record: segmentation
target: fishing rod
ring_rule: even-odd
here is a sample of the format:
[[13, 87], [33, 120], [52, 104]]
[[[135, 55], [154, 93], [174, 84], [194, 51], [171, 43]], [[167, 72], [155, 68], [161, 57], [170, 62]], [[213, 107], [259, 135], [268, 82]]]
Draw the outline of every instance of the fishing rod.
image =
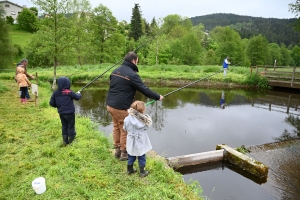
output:
[[[171, 92], [166, 94], [167, 95], [163, 95], [163, 97], [169, 96], [170, 95], [176, 92], [189, 86], [198, 82], [202, 80], [210, 77], [216, 74], [223, 72], [223, 70], [216, 72], [212, 74], [202, 78], [189, 84], [175, 90]], [[157, 100], [153, 100], [145, 104], [146, 106], [156, 101]]]
[[[119, 63], [122, 61], [124, 61], [124, 59], [125, 57], [121, 59], [112, 66], [106, 70], [101, 74], [99, 75], [83, 87], [77, 92], [80, 93], [80, 92], [91, 84], [95, 81], [101, 77], [107, 72], [114, 67]], [[159, 33], [154, 36], [150, 37], [148, 40], [143, 43], [138, 47], [133, 51], [135, 52], [137, 51], [146, 44], [151, 41], [157, 36], [161, 34], [163, 30], [162, 29]]]
[[243, 62], [240, 62], [238, 63], [230, 66], [232, 67], [241, 63]]

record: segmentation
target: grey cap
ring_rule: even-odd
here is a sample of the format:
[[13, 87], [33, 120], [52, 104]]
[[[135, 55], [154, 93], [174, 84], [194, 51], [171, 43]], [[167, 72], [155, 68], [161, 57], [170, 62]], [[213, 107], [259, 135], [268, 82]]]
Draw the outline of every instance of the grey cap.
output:
[[21, 63], [25, 62], [28, 63], [28, 60], [24, 58], [24, 59], [21, 60]]

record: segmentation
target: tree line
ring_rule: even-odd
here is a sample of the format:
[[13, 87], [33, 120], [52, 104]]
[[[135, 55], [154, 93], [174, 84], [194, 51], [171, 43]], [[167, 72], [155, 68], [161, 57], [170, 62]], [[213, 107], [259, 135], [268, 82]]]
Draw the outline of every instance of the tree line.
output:
[[214, 28], [218, 26], [229, 26], [238, 32], [242, 38], [249, 38], [256, 35], [260, 34], [266, 37], [267, 40], [271, 43], [275, 43], [279, 44], [284, 43], [288, 47], [289, 45], [293, 46], [298, 44], [300, 38], [298, 32], [293, 29], [293, 25], [297, 21], [296, 18], [286, 19], [267, 18], [246, 16], [231, 14], [217, 13], [219, 14], [214, 14], [194, 17], [190, 18], [193, 24], [193, 25], [204, 24], [205, 30], [210, 31]]
[[[142, 11], [139, 4], [134, 4], [130, 23], [123, 21], [118, 21], [109, 8], [101, 4], [93, 9], [88, 0], [71, 1], [63, 0], [31, 0], [44, 13], [43, 17], [38, 18], [35, 9], [23, 9], [19, 16], [27, 16], [18, 18], [18, 22], [24, 29], [30, 27], [34, 35], [30, 44], [21, 51], [29, 59], [32, 66], [49, 67], [54, 67], [54, 78], [56, 74], [56, 67], [60, 65], [79, 65], [105, 63], [114, 63], [120, 60], [128, 51], [132, 51], [141, 46], [137, 51], [140, 58], [140, 64], [151, 65], [163, 64], [184, 65], [220, 65], [226, 56], [230, 56], [232, 64], [237, 64], [245, 66], [258, 65], [274, 65], [275, 59], [278, 66], [300, 66], [300, 49], [298, 45], [287, 46], [283, 43], [270, 42], [267, 37], [258, 31], [256, 35], [244, 39], [234, 26], [217, 26], [207, 32], [203, 23], [195, 25], [191, 19], [175, 14], [158, 19], [153, 18], [150, 23], [142, 17]], [[8, 67], [16, 51], [9, 39], [9, 24], [0, 19], [0, 39], [6, 48], [1, 48], [1, 55], [5, 56], [5, 62], [0, 58], [0, 68]], [[247, 28], [246, 24], [243, 29]]]

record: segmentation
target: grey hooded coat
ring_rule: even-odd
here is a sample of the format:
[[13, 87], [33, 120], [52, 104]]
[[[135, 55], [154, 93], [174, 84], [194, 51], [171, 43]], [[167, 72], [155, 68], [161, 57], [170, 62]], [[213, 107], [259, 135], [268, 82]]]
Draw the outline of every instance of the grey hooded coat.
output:
[[128, 111], [129, 115], [125, 118], [124, 123], [124, 130], [127, 131], [127, 138], [126, 147], [127, 151], [130, 156], [141, 156], [145, 154], [152, 149], [152, 146], [146, 131], [148, 128], [152, 123], [150, 116], [142, 114], [135, 110], [131, 108]]

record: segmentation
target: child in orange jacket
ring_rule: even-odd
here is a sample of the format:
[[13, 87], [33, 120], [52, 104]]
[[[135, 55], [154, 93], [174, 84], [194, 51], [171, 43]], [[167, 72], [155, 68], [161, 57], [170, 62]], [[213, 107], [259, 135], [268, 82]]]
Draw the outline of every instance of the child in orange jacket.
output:
[[29, 87], [27, 86], [31, 86], [31, 83], [30, 82], [25, 74], [25, 70], [21, 67], [17, 67], [17, 73], [18, 73], [16, 77], [16, 80], [20, 88], [21, 92], [21, 103], [26, 103], [27, 101], [25, 97], [27, 88]]

